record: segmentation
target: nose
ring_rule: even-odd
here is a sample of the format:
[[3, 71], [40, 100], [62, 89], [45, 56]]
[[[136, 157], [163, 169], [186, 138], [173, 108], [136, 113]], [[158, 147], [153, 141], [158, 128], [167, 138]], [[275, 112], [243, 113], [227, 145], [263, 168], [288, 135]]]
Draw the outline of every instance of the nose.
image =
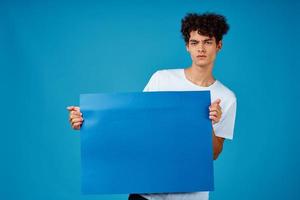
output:
[[205, 48], [204, 44], [199, 44], [198, 47], [197, 51], [198, 49], [198, 52], [205, 52]]
[[205, 48], [204, 45], [200, 45], [198, 49], [198, 52], [205, 52]]

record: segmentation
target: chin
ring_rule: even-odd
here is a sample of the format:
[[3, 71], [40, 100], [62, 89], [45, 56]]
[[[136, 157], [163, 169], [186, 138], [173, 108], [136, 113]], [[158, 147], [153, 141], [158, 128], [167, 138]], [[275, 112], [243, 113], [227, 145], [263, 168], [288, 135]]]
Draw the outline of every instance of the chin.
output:
[[196, 66], [201, 68], [205, 68], [210, 64], [206, 63], [199, 62], [195, 64], [197, 65]]

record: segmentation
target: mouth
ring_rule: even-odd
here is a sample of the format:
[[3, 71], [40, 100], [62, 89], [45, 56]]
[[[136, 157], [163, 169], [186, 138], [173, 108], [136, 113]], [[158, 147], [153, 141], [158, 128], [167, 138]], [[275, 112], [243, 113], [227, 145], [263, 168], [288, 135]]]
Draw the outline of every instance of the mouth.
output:
[[206, 58], [206, 56], [204, 55], [198, 55], [197, 58]]

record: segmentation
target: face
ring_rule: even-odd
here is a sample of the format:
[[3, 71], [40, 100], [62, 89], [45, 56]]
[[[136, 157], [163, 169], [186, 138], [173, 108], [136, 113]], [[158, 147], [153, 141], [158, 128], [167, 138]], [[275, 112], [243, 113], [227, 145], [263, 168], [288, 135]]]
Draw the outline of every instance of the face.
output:
[[222, 45], [222, 41], [220, 41], [217, 45], [215, 37], [210, 38], [209, 36], [205, 36], [201, 35], [196, 31], [192, 31], [190, 34], [190, 38], [188, 43], [186, 46], [188, 52], [190, 53], [193, 64], [199, 67], [207, 67], [211, 66], [212, 67], [217, 54], [220, 49], [221, 49]]

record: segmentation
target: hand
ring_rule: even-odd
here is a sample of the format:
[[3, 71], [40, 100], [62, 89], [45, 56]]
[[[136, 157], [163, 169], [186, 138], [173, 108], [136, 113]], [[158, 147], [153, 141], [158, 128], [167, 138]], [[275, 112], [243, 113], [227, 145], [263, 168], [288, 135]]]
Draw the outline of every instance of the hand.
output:
[[73, 106], [70, 106], [66, 108], [68, 109], [70, 113], [69, 116], [69, 120], [71, 125], [73, 129], [78, 130], [80, 129], [82, 124], [84, 120], [83, 121], [82, 113], [80, 111], [80, 107]]
[[213, 124], [215, 124], [219, 122], [221, 118], [222, 114], [221, 108], [220, 105], [221, 100], [219, 99], [217, 99], [217, 100], [213, 102], [209, 108], [209, 117], [212, 121]]

